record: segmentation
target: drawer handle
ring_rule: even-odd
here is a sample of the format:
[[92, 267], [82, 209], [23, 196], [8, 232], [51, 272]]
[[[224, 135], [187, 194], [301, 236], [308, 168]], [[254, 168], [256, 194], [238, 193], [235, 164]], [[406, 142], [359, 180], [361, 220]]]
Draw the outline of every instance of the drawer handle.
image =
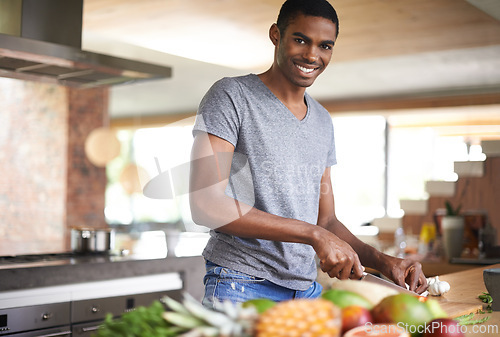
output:
[[91, 327], [85, 327], [80, 330], [83, 332], [89, 332], [98, 330], [100, 326], [93, 326]]
[[96, 313], [100, 312], [100, 308], [97, 306], [92, 306], [91, 308], [91, 312], [94, 313]]

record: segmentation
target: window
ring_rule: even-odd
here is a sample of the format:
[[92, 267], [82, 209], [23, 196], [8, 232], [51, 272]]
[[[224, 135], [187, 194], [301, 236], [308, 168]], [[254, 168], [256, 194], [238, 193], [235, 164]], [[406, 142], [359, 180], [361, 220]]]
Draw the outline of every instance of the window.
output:
[[337, 158], [337, 164], [332, 169], [332, 183], [335, 196], [335, 206], [337, 216], [347, 227], [351, 228], [369, 222], [376, 217], [383, 217], [385, 213], [384, 199], [385, 195], [385, 136], [386, 122], [383, 116], [358, 116], [354, 117], [333, 117]]
[[439, 181], [454, 181], [458, 178], [454, 172], [454, 162], [468, 160], [467, 147], [462, 137], [442, 137], [432, 128], [396, 128], [391, 130], [389, 144], [389, 167], [391, 171], [388, 187], [389, 202], [388, 207], [388, 214], [395, 217], [403, 216], [398, 204], [400, 199], [413, 199], [417, 200], [426, 199], [425, 182], [434, 180]]
[[[156, 128], [145, 128], [134, 131], [120, 131], [118, 136], [123, 146], [121, 156], [108, 165], [108, 183], [106, 195], [106, 207], [105, 212], [108, 223], [113, 224], [127, 224], [145, 222], [174, 223], [180, 222], [190, 231], [205, 231], [202, 227], [194, 225], [191, 219], [187, 191], [187, 186], [181, 188], [177, 185], [177, 193], [174, 193], [175, 197], [169, 196], [154, 198], [147, 197], [141, 192], [128, 194], [123, 187], [120, 174], [128, 163], [133, 162], [146, 173], [140, 178], [140, 186], [144, 187], [147, 183], [163, 174], [169, 174], [170, 170], [177, 167], [181, 167], [184, 176], [177, 179], [176, 183], [181, 182], [186, 185], [188, 181], [190, 155], [193, 139], [191, 131], [193, 126], [188, 121], [178, 125], [174, 124]], [[170, 193], [172, 185], [165, 185], [161, 188]]]
[[410, 111], [395, 111], [388, 119], [389, 129], [388, 164], [388, 201], [387, 212], [390, 217], [399, 217], [403, 215], [399, 205], [399, 199], [411, 199], [418, 200], [427, 199], [428, 195], [425, 190], [425, 181], [456, 181], [458, 177], [454, 171], [454, 161], [483, 161], [486, 157], [482, 152], [480, 144], [481, 140], [498, 137], [500, 130], [498, 123], [498, 107], [492, 106], [464, 107], [425, 109], [418, 109]]

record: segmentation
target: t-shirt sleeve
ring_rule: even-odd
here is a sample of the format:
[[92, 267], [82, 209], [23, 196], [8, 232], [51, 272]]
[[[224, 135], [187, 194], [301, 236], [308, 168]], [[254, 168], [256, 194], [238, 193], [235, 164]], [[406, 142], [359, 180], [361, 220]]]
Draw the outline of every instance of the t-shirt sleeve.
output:
[[194, 136], [199, 132], [206, 132], [212, 134], [225, 140], [236, 146], [240, 125], [237, 107], [237, 94], [239, 89], [236, 82], [229, 78], [225, 78], [218, 81], [211, 87], [203, 98], [199, 106], [193, 131]]
[[331, 127], [332, 130], [331, 135], [331, 143], [329, 151], [327, 155], [327, 167], [330, 167], [337, 164], [336, 151], [333, 122], [332, 124]]

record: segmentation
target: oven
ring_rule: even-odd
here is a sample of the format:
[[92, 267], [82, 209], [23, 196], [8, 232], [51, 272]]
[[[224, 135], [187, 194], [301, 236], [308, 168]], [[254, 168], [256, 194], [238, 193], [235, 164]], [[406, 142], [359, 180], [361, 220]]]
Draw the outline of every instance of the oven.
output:
[[63, 303], [54, 303], [5, 309], [0, 309], [0, 335], [7, 335], [15, 337], [71, 336], [70, 309], [70, 302]]

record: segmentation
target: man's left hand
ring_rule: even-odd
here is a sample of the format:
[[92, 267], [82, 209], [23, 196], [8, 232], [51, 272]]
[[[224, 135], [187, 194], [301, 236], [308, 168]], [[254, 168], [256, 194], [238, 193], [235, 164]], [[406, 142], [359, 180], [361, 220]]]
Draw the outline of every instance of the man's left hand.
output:
[[402, 287], [406, 288], [406, 285], [408, 285], [410, 290], [415, 292], [419, 294], [423, 293], [428, 287], [426, 278], [422, 270], [422, 266], [419, 262], [410, 259], [406, 259], [394, 258], [394, 259], [388, 269], [389, 269], [386, 276], [393, 280], [397, 284]]

